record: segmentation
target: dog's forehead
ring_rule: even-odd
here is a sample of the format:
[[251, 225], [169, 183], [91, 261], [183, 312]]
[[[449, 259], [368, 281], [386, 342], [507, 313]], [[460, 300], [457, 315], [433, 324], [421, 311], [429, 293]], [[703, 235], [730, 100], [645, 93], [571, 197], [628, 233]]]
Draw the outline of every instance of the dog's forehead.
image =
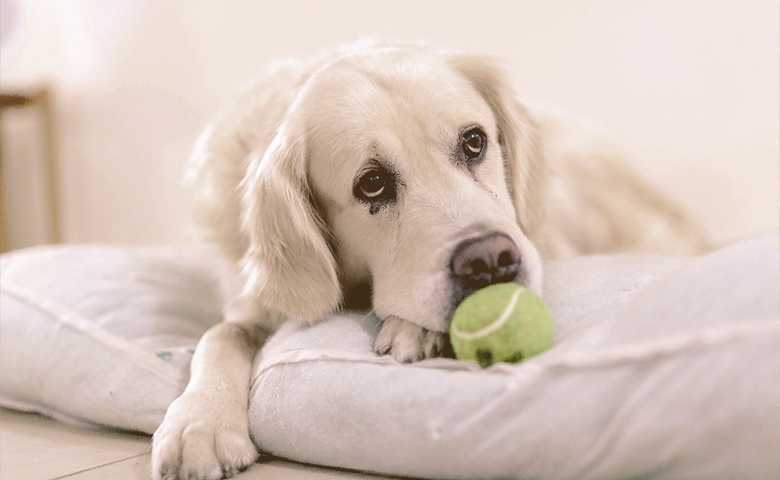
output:
[[315, 75], [310, 83], [308, 107], [315, 116], [341, 120], [348, 124], [381, 125], [396, 117], [402, 117], [406, 122], [414, 118], [431, 122], [437, 120], [449, 122], [490, 116], [489, 108], [481, 96], [469, 81], [450, 67], [440, 56], [417, 54], [386, 53], [382, 54], [345, 57], [328, 65]]
[[386, 54], [374, 56], [352, 56], [335, 62], [318, 72], [308, 85], [306, 94], [299, 105], [307, 122], [307, 140], [312, 160], [328, 162], [327, 168], [343, 170], [341, 177], [346, 176], [372, 157], [390, 156], [400, 163], [405, 156], [428, 154], [449, 148], [463, 128], [476, 124], [480, 125], [489, 133], [495, 134], [495, 120], [489, 105], [470, 82], [448, 66], [441, 57], [429, 55]]

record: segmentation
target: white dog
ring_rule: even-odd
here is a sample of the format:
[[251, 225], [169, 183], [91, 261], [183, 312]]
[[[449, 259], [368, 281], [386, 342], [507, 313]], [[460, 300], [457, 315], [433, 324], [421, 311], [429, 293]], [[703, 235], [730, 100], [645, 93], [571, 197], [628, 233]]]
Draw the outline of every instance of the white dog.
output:
[[339, 308], [368, 305], [383, 322], [374, 350], [406, 363], [442, 354], [453, 308], [468, 294], [490, 283], [514, 281], [540, 291], [542, 274], [541, 258], [607, 251], [660, 251], [670, 253], [696, 253], [707, 245], [680, 210], [627, 171], [618, 152], [567, 121], [530, 109], [519, 102], [505, 77], [492, 61], [480, 55], [444, 52], [417, 45], [371, 45], [342, 49], [304, 63], [285, 63], [270, 71], [237, 100], [204, 134], [196, 149], [193, 169], [200, 195], [198, 210], [208, 233], [232, 266], [230, 298], [223, 322], [205, 333], [193, 358], [189, 386], [172, 405], [154, 437], [153, 472], [155, 478], [222, 478], [253, 464], [258, 455], [248, 433], [247, 405], [252, 360], [279, 322], [313, 323]]

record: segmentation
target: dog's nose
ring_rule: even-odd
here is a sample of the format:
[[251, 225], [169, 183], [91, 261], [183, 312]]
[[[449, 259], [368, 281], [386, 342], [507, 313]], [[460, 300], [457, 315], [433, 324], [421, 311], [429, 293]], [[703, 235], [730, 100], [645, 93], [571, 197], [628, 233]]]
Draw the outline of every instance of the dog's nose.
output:
[[460, 290], [464, 296], [483, 287], [493, 284], [513, 281], [520, 271], [521, 263], [521, 254], [513, 240], [503, 233], [497, 232], [461, 242], [455, 249], [452, 256], [450, 266], [452, 274]]

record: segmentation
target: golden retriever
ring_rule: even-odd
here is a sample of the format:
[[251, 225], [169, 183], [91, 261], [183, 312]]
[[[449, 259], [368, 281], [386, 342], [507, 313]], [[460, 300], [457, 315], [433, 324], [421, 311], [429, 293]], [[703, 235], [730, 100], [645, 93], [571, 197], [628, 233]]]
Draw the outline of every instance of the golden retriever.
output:
[[540, 292], [542, 280], [542, 258], [599, 252], [644, 251], [697, 254], [707, 243], [677, 207], [629, 172], [622, 153], [574, 122], [521, 104], [504, 75], [492, 60], [481, 55], [441, 51], [421, 45], [367, 44], [334, 51], [306, 62], [287, 62], [268, 71], [208, 128], [196, 147], [192, 170], [199, 195], [198, 212], [208, 238], [218, 245], [232, 269], [224, 321], [203, 335], [192, 361], [191, 379], [184, 393], [171, 405], [153, 440], [153, 477], [216, 479], [231, 475], [253, 463], [258, 455], [248, 433], [247, 406], [252, 360], [268, 336], [281, 322], [313, 323], [339, 308], [368, 307], [383, 321], [374, 350], [406, 363], [438, 355], [446, 348], [446, 334], [454, 308], [468, 294], [490, 283], [514, 281]]

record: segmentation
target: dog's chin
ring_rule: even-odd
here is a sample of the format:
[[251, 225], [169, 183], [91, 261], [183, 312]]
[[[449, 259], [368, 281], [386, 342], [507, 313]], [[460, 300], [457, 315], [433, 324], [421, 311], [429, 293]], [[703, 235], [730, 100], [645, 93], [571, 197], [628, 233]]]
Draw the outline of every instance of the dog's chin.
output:
[[[415, 300], [408, 295], [397, 295], [395, 300], [389, 301], [376, 298], [374, 287], [370, 282], [361, 282], [342, 286], [343, 296], [342, 309], [354, 311], [373, 311], [381, 319], [392, 317], [406, 321], [431, 331], [447, 333], [455, 310], [466, 297], [489, 284], [479, 284], [464, 288], [456, 286], [456, 282], [451, 281], [448, 274], [441, 273], [428, 277], [427, 281], [417, 284]], [[531, 261], [524, 266], [516, 277], [508, 281], [528, 288], [536, 293], [541, 295], [541, 272], [538, 263], [538, 255], [530, 255]]]

